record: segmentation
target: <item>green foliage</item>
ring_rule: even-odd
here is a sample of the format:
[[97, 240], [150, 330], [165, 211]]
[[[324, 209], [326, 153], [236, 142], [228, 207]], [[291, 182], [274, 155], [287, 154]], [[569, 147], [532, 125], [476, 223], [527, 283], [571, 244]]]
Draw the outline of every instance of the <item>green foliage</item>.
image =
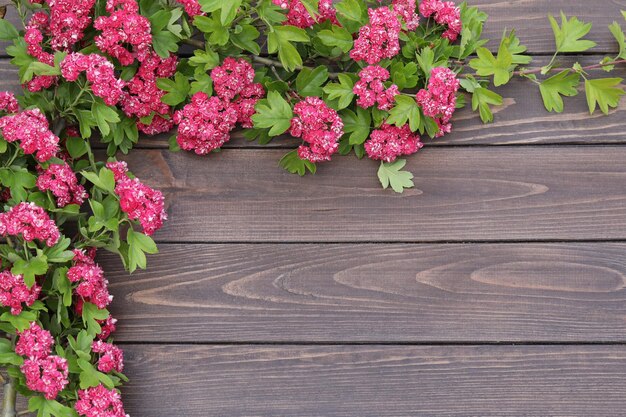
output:
[[300, 71], [296, 79], [296, 87], [300, 95], [304, 97], [309, 96], [320, 96], [324, 93], [321, 86], [328, 80], [328, 69], [324, 66], [319, 66], [313, 69], [304, 68]]
[[129, 229], [127, 233], [128, 251], [128, 266], [131, 273], [135, 271], [137, 267], [145, 270], [146, 264], [146, 258], [145, 254], [154, 254], [158, 253], [156, 245], [152, 238], [142, 233]]
[[592, 41], [581, 39], [588, 34], [592, 27], [592, 23], [586, 23], [581, 21], [576, 17], [569, 18], [561, 11], [561, 26], [552, 15], [548, 16], [554, 35], [557, 52], [583, 52], [597, 45]]
[[478, 109], [481, 120], [485, 123], [493, 122], [493, 114], [490, 107], [492, 105], [498, 106], [503, 104], [503, 98], [498, 94], [486, 88], [480, 87], [474, 89], [472, 96], [472, 108], [475, 112]]
[[367, 110], [357, 106], [356, 113], [351, 110], [346, 109], [341, 112], [340, 115], [344, 124], [344, 131], [347, 136], [349, 133], [349, 144], [354, 145], [362, 144], [369, 136], [371, 127], [371, 113]]
[[626, 41], [624, 33], [619, 23], [615, 21], [610, 25], [609, 24], [609, 29], [611, 33], [614, 37], [618, 43], [619, 49], [616, 59], [626, 59]]
[[378, 172], [378, 177], [383, 188], [387, 189], [390, 185], [394, 191], [401, 194], [405, 188], [410, 188], [414, 186], [413, 179], [413, 174], [407, 171], [402, 171], [402, 169], [406, 164], [406, 160], [402, 159], [398, 159], [390, 163], [381, 162]]
[[171, 106], [175, 106], [185, 101], [187, 98], [191, 88], [188, 78], [178, 71], [175, 75], [174, 79], [163, 78], [157, 79], [157, 87], [167, 92], [161, 99], [162, 102]]
[[279, 93], [274, 91], [270, 91], [265, 99], [259, 101], [256, 106], [256, 112], [252, 117], [255, 128], [269, 128], [269, 136], [275, 136], [280, 135], [289, 129], [291, 120], [293, 117], [293, 112], [291, 107], [287, 101], [283, 99]]
[[472, 59], [470, 62], [470, 66], [477, 71], [477, 75], [482, 76], [488, 76], [493, 75], [495, 87], [508, 83], [511, 77], [512, 73], [513, 56], [505, 43], [501, 43], [498, 53], [496, 58], [487, 48], [482, 47], [477, 49], [478, 58]]
[[297, 150], [293, 150], [282, 157], [279, 162], [279, 166], [293, 174], [297, 174], [301, 176], [304, 176], [307, 170], [313, 174], [315, 174], [316, 170], [316, 165], [310, 161], [301, 159], [297, 154]]
[[353, 40], [350, 32], [348, 32], [345, 28], [333, 25], [331, 29], [327, 29], [319, 31], [318, 36], [324, 45], [332, 47], [336, 47], [340, 49], [344, 53], [348, 52], [352, 49], [353, 45]]
[[274, 53], [278, 52], [278, 56], [284, 68], [291, 71], [302, 66], [303, 61], [301, 55], [293, 44], [296, 42], [308, 42], [310, 39], [307, 33], [302, 29], [288, 25], [286, 26], [277, 26], [273, 28], [273, 31], [268, 34], [268, 53]]
[[329, 100], [338, 100], [338, 105], [335, 109], [340, 110], [346, 108], [352, 103], [354, 96], [353, 90], [354, 82], [352, 78], [347, 74], [342, 73], [338, 75], [339, 83], [329, 83], [322, 89], [327, 95]]
[[622, 95], [626, 94], [623, 89], [616, 87], [624, 80], [620, 78], [606, 78], [602, 79], [585, 80], [585, 88], [588, 106], [591, 114], [593, 114], [597, 105], [604, 114], [608, 114], [610, 108], [614, 108], [618, 106], [620, 100]]
[[549, 111], [554, 111], [560, 114], [563, 110], [563, 100], [561, 96], [566, 96], [570, 97], [578, 94], [577, 86], [578, 86], [580, 79], [580, 75], [576, 73], [571, 73], [568, 71], [563, 71], [541, 82], [539, 87], [545, 108]]
[[420, 113], [420, 109], [415, 100], [411, 97], [402, 95], [396, 97], [396, 104], [389, 112], [389, 116], [386, 122], [389, 124], [394, 124], [400, 127], [404, 125], [408, 122], [412, 131], [416, 131], [419, 129], [421, 118]]

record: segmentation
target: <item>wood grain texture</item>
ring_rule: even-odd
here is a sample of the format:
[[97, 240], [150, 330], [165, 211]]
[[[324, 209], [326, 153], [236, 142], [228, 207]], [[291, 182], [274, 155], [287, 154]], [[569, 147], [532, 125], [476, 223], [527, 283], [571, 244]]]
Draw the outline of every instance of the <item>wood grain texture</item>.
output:
[[189, 417], [264, 416], [313, 417], [396, 417], [435, 416], [442, 417], [533, 416], [540, 417], [563, 416], [622, 416], [626, 405], [626, 349], [622, 346], [467, 346], [458, 347], [328, 346], [132, 346], [126, 346], [127, 368], [132, 382], [123, 390], [127, 412], [135, 416], [168, 417], [173, 415]]
[[116, 339], [127, 342], [250, 342], [261, 341], [284, 342], [423, 342], [522, 341], [545, 342], [626, 341], [626, 244], [584, 244], [351, 245], [181, 245], [161, 244], [159, 256], [150, 257], [148, 270], [128, 276], [115, 256], [104, 254], [100, 261], [107, 273], [115, 299], [111, 307], [120, 324]]
[[358, 161], [351, 157], [336, 157], [333, 162], [320, 166], [316, 175], [302, 178], [284, 171], [276, 165], [284, 150], [229, 150], [207, 157], [157, 150], [135, 151], [125, 158], [136, 175], [165, 192], [170, 220], [155, 236], [158, 241], [192, 242], [328, 242], [373, 241], [416, 242], [484, 240], [512, 241], [521, 240], [626, 239], [626, 148], [613, 146], [587, 147], [542, 147], [426, 148], [408, 160], [407, 169], [415, 174], [415, 188], [398, 195], [390, 191], [382, 193], [376, 174], [378, 164], [370, 160]]

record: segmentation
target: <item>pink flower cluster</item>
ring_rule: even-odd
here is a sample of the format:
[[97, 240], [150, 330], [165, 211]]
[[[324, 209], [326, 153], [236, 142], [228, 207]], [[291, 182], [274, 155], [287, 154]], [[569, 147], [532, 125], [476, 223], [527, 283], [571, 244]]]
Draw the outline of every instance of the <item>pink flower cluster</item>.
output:
[[164, 198], [162, 193], [147, 186], [141, 182], [136, 178], [131, 179], [127, 174], [127, 167], [125, 162], [112, 162], [105, 165], [114, 172], [116, 183], [115, 192], [118, 196], [120, 200], [120, 207], [128, 216], [130, 220], [138, 220], [142, 227], [143, 231], [146, 235], [151, 235], [163, 226], [163, 222], [168, 218], [164, 208]]
[[139, 122], [138, 127], [142, 132], [152, 135], [168, 131], [174, 126], [171, 117], [171, 107], [161, 101], [166, 92], [157, 87], [156, 78], [167, 78], [173, 76], [176, 71], [177, 63], [177, 58], [174, 54], [164, 60], [152, 51], [142, 61], [134, 77], [126, 83], [121, 102], [122, 109], [128, 117], [133, 117], [141, 118], [154, 115], [152, 123], [148, 125]]
[[67, 81], [76, 81], [81, 73], [85, 71], [87, 79], [91, 84], [91, 88], [94, 94], [102, 99], [107, 105], [112, 106], [116, 105], [120, 99], [124, 85], [123, 81], [116, 78], [114, 65], [103, 56], [96, 54], [85, 55], [80, 53], [72, 53], [67, 55], [60, 65], [61, 74]]
[[[48, 52], [44, 51], [43, 47], [44, 39], [43, 31], [47, 31], [50, 23], [48, 14], [41, 12], [35, 12], [25, 29], [24, 39], [27, 45], [27, 52], [40, 62], [53, 66], [54, 64], [54, 55]], [[58, 77], [54, 76], [42, 75], [40, 76], [35, 76], [29, 81], [26, 84], [27, 89], [32, 92], [36, 92], [48, 88], [56, 83]]]
[[332, 155], [337, 152], [339, 145], [338, 141], [343, 134], [343, 123], [336, 111], [327, 106], [325, 102], [317, 97], [306, 97], [305, 99], [294, 106], [294, 112], [296, 116], [291, 119], [290, 134], [295, 137], [301, 137], [304, 142], [298, 149], [298, 154], [300, 158], [314, 163], [330, 160]]
[[183, 6], [185, 10], [186, 13], [192, 18], [199, 15], [203, 15], [204, 14], [201, 9], [201, 7], [198, 1], [199, 0], [177, 0], [177, 2]]
[[82, 250], [74, 250], [73, 266], [67, 271], [67, 277], [71, 283], [79, 283], [75, 290], [76, 294], [86, 301], [94, 304], [100, 309], [106, 308], [113, 299], [108, 290], [108, 281], [104, 278], [104, 274], [102, 268], [94, 262], [95, 252], [88, 253]]
[[5, 92], [0, 92], [0, 110], [9, 113], [17, 113], [19, 110], [19, 104], [13, 93], [4, 91]]
[[47, 30], [51, 37], [50, 46], [55, 50], [68, 50], [79, 41], [83, 38], [85, 29], [87, 29], [91, 21], [91, 12], [96, 0], [30, 0], [31, 3], [46, 4], [50, 7], [49, 24]]
[[99, 371], [106, 373], [110, 372], [114, 370], [121, 373], [124, 367], [123, 360], [123, 353], [121, 349], [109, 343], [104, 342], [101, 340], [92, 342], [92, 351], [101, 354], [99, 358], [97, 367]]
[[32, 203], [21, 202], [4, 213], [0, 213], [0, 235], [7, 236], [16, 236], [21, 235], [25, 241], [32, 241], [36, 239], [46, 243], [47, 246], [52, 247], [57, 243], [60, 237], [59, 231], [55, 223], [48, 215], [44, 209]]
[[7, 270], [0, 272], [0, 305], [11, 308], [11, 314], [15, 315], [19, 315], [23, 309], [22, 302], [27, 306], [31, 306], [38, 298], [41, 289], [42, 288], [35, 283], [30, 289], [25, 283], [22, 275], [15, 275]]
[[417, 95], [417, 102], [422, 108], [424, 115], [435, 118], [440, 129], [437, 135], [437, 138], [451, 131], [451, 127], [450, 120], [456, 108], [456, 96], [460, 83], [453, 71], [444, 67], [437, 67], [432, 69], [427, 89], [421, 89]]
[[30, 327], [22, 332], [18, 332], [19, 337], [16, 344], [15, 349], [16, 354], [27, 357], [20, 369], [25, 376], [27, 386], [30, 390], [43, 393], [45, 397], [50, 400], [56, 398], [59, 392], [63, 390], [68, 383], [68, 365], [66, 360], [58, 356], [50, 355], [54, 342], [53, 338], [49, 331], [42, 329], [36, 322], [31, 322]]
[[41, 169], [36, 183], [39, 190], [44, 192], [50, 190], [56, 198], [58, 207], [64, 207], [69, 204], [75, 204], [80, 205], [84, 202], [88, 195], [83, 186], [79, 183], [75, 173], [66, 162], [61, 164], [51, 164], [45, 169]]
[[353, 49], [350, 52], [350, 57], [357, 61], [363, 60], [372, 65], [377, 63], [386, 58], [392, 58], [400, 52], [399, 35], [401, 29], [401, 25], [396, 13], [385, 7], [375, 8], [377, 9], [368, 8], [369, 24], [360, 28], [358, 38], [355, 40]]
[[367, 153], [370, 158], [376, 160], [381, 160], [385, 162], [393, 162], [398, 156], [405, 155], [410, 155], [418, 151], [423, 145], [419, 136], [411, 131], [408, 124], [399, 127], [383, 123], [380, 128], [372, 131], [369, 139], [365, 142], [364, 146]]
[[15, 347], [15, 354], [33, 359], [42, 359], [48, 357], [51, 353], [54, 340], [50, 332], [41, 328], [36, 322], [31, 322], [29, 328], [23, 331], [18, 333], [19, 338], [17, 340]]
[[434, 19], [438, 24], [447, 25], [447, 29], [441, 36], [453, 42], [456, 40], [462, 29], [461, 15], [460, 10], [452, 1], [432, 0], [423, 0], [419, 6], [420, 13], [425, 17], [429, 17], [434, 15]]
[[416, 29], [419, 25], [419, 16], [416, 12], [416, 0], [393, 0], [392, 4], [394, 12], [398, 14], [403, 20], [407, 28], [407, 30], [412, 31]]
[[116, 326], [117, 320], [110, 315], [106, 320], [97, 320], [101, 327], [101, 332], [97, 335], [98, 339], [102, 340], [106, 340], [116, 330]]
[[273, 0], [273, 3], [285, 10], [288, 10], [286, 24], [302, 28], [308, 28], [312, 26], [316, 23], [321, 23], [328, 20], [333, 24], [339, 25], [336, 16], [336, 11], [333, 6], [332, 0], [320, 0], [318, 4], [318, 10], [319, 16], [312, 17], [300, 0]]
[[253, 82], [255, 76], [254, 69], [246, 60], [227, 57], [222, 65], [213, 69], [210, 75], [213, 81], [215, 91], [217, 96], [210, 97], [202, 92], [198, 92], [191, 98], [191, 102], [174, 114], [174, 121], [178, 126], [177, 142], [183, 150], [191, 150], [200, 155], [206, 154], [220, 147], [230, 139], [230, 133], [235, 127], [237, 122], [248, 128], [253, 126], [251, 118], [255, 111], [254, 106], [265, 94], [261, 84]]
[[[118, 59], [122, 65], [127, 66], [132, 64], [136, 56], [141, 62], [146, 54], [150, 52], [152, 40], [150, 20], [139, 13], [139, 6], [136, 0], [107, 0], [106, 11], [111, 15], [98, 17], [93, 26], [102, 33], [95, 37], [95, 42], [99, 49]], [[126, 45], [130, 46], [131, 50], [127, 49]]]
[[395, 102], [395, 96], [400, 93], [397, 86], [394, 84], [386, 88], [383, 82], [389, 80], [390, 74], [386, 69], [379, 66], [368, 66], [359, 72], [360, 80], [356, 82], [353, 88], [354, 94], [358, 96], [357, 105], [363, 108], [368, 108], [376, 104], [380, 110], [390, 110], [393, 106]]
[[232, 107], [237, 113], [237, 121], [245, 128], [251, 128], [253, 125], [251, 118], [255, 112], [254, 108], [258, 100], [264, 97], [265, 91], [260, 83], [254, 83], [255, 72], [249, 62], [244, 59], [237, 60], [228, 56], [224, 61], [222, 65], [215, 68], [211, 71], [211, 76], [217, 96], [225, 102], [230, 102]]
[[59, 150], [59, 138], [50, 131], [48, 122], [46, 118], [39, 109], [35, 108], [17, 114], [5, 116], [0, 119], [0, 130], [6, 141], [11, 142], [20, 141], [20, 146], [25, 154], [35, 154], [36, 159], [40, 162], [44, 162], [56, 155]]
[[125, 413], [119, 392], [115, 390], [108, 390], [101, 384], [98, 386], [78, 391], [78, 400], [74, 406], [79, 415], [87, 417], [129, 417]]

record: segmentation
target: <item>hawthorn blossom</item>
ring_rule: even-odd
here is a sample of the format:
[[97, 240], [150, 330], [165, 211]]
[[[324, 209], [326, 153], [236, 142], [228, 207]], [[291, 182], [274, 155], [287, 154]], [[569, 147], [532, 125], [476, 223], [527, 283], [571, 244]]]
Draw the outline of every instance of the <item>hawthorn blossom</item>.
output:
[[[139, 6], [136, 0], [107, 0], [106, 11], [111, 15], [98, 17], [94, 23], [94, 28], [102, 32], [95, 37], [95, 42], [99, 49], [118, 59], [122, 65], [127, 66], [132, 64], [137, 56], [140, 62], [150, 51], [152, 40], [150, 20], [139, 13]], [[127, 44], [131, 49], [126, 48]]]
[[[49, 30], [49, 16], [43, 12], [34, 13], [25, 29], [24, 40], [26, 42], [28, 54], [35, 58], [40, 62], [53, 66], [54, 64], [54, 54], [44, 51], [43, 47], [44, 41], [44, 36], [43, 32]], [[50, 87], [55, 84], [57, 80], [57, 76], [39, 75], [34, 75], [31, 80], [27, 81], [25, 85], [28, 90], [32, 92], [36, 92]]]
[[416, 12], [416, 0], [393, 0], [392, 4], [394, 12], [400, 16], [404, 22], [408, 30], [411, 31], [415, 30], [419, 25], [419, 16]]
[[49, 22], [47, 31], [50, 35], [50, 46], [55, 50], [68, 50], [79, 41], [83, 38], [85, 29], [88, 27], [91, 21], [91, 13], [96, 0], [39, 0], [35, 1], [31, 0], [31, 3], [46, 4], [50, 7]]
[[94, 261], [95, 252], [89, 253], [82, 250], [74, 250], [73, 266], [67, 271], [67, 277], [71, 283], [79, 283], [74, 292], [83, 299], [95, 305], [100, 309], [106, 308], [113, 299], [108, 290], [108, 281], [104, 277], [103, 269]]
[[40, 162], [44, 162], [53, 157], [59, 150], [59, 138], [49, 130], [49, 125], [47, 119], [38, 108], [35, 108], [12, 115], [5, 116], [0, 119], [0, 131], [7, 142], [12, 142], [19, 141], [21, 147], [25, 154], [35, 154], [35, 158]]
[[127, 174], [126, 164], [122, 162], [107, 163], [107, 168], [111, 169], [114, 173], [116, 183], [115, 192], [118, 196], [120, 200], [120, 206], [123, 212], [127, 214], [130, 220], [138, 220], [142, 227], [143, 231], [146, 235], [151, 235], [163, 226], [163, 222], [168, 218], [164, 206], [164, 198], [162, 193], [144, 184], [137, 178], [130, 178]]
[[108, 373], [114, 370], [121, 373], [124, 367], [123, 360], [123, 353], [121, 349], [109, 343], [104, 342], [101, 340], [97, 340], [92, 343], [92, 352], [100, 354], [97, 367], [100, 372]]
[[6, 307], [10, 307], [11, 314], [18, 315], [22, 312], [23, 304], [30, 307], [37, 299], [42, 288], [35, 283], [30, 289], [25, 283], [22, 275], [14, 275], [8, 270], [0, 272], [0, 305]]
[[424, 115], [435, 119], [439, 127], [438, 137], [450, 132], [451, 128], [450, 120], [456, 108], [456, 96], [460, 83], [453, 71], [444, 67], [435, 67], [431, 71], [427, 89], [421, 89], [417, 95], [417, 102], [421, 107]]
[[0, 213], [0, 235], [5, 236], [20, 236], [26, 241], [40, 240], [50, 247], [54, 246], [58, 241], [60, 237], [59, 231], [55, 223], [49, 216], [44, 209], [32, 203], [22, 202], [3, 213]]
[[335, 25], [340, 25], [336, 17], [336, 11], [333, 6], [332, 0], [320, 0], [318, 4], [318, 11], [319, 15], [314, 18], [306, 9], [300, 0], [272, 0], [273, 3], [285, 10], [288, 10], [286, 24], [302, 28], [307, 28], [311, 27], [316, 23], [321, 23], [325, 21], [329, 21]]
[[9, 113], [17, 113], [19, 110], [19, 104], [14, 94], [10, 92], [5, 91], [0, 93], [0, 110]]
[[81, 53], [72, 53], [67, 55], [60, 65], [61, 75], [68, 81], [76, 81], [81, 73], [85, 71], [87, 80], [91, 85], [91, 90], [97, 96], [103, 99], [104, 103], [110, 106], [116, 105], [122, 96], [122, 90], [125, 84], [123, 80], [116, 78], [114, 65], [103, 56], [96, 54], [85, 55]]
[[298, 148], [298, 154], [301, 159], [306, 159], [313, 163], [325, 161], [329, 161], [332, 155], [337, 152], [339, 145], [339, 140], [343, 134], [343, 123], [336, 111], [327, 106], [325, 102], [317, 97], [306, 97], [304, 100], [296, 104], [294, 108], [295, 117], [291, 119], [290, 134], [295, 137], [300, 137], [305, 143]]
[[411, 131], [408, 124], [399, 127], [384, 123], [377, 129], [372, 131], [369, 139], [365, 142], [364, 146], [367, 153], [370, 158], [376, 160], [381, 160], [385, 162], [393, 162], [398, 156], [405, 155], [410, 155], [416, 152], [424, 146], [419, 136]]
[[20, 368], [26, 379], [26, 385], [30, 390], [43, 393], [45, 398], [49, 400], [55, 399], [60, 391], [62, 391], [68, 383], [68, 378], [69, 374], [67, 360], [58, 356], [52, 355], [44, 358], [34, 359], [27, 359]]
[[196, 16], [202, 15], [204, 14], [201, 9], [201, 7], [198, 1], [199, 0], [176, 0], [177, 2], [183, 6], [186, 13], [192, 18]]
[[161, 101], [166, 92], [158, 88], [156, 82], [158, 78], [169, 78], [175, 74], [178, 61], [177, 56], [173, 55], [164, 59], [160, 57], [155, 53], [151, 51], [140, 64], [137, 72], [132, 79], [126, 82], [121, 101], [121, 106], [125, 114], [129, 117], [143, 118], [153, 115], [152, 123], [148, 125], [138, 122], [138, 126], [142, 132], [149, 134], [155, 134], [169, 131], [174, 126], [170, 116], [172, 112], [171, 107]]
[[190, 103], [174, 114], [174, 121], [178, 126], [177, 141], [182, 150], [192, 150], [197, 154], [202, 155], [207, 154], [220, 147], [230, 139], [230, 133], [234, 128], [239, 117], [237, 109], [230, 104], [215, 96], [209, 98], [204, 92], [199, 92], [192, 96]]
[[97, 339], [104, 340], [108, 339], [111, 334], [116, 331], [116, 326], [117, 320], [110, 315], [104, 320], [96, 320], [101, 327], [101, 332], [97, 335]]
[[393, 106], [395, 102], [395, 96], [399, 94], [398, 87], [394, 84], [385, 89], [383, 82], [388, 80], [390, 76], [389, 72], [385, 69], [379, 66], [368, 66], [359, 72], [360, 80], [356, 82], [353, 88], [354, 94], [358, 96], [357, 105], [363, 108], [369, 108], [377, 103], [380, 110], [390, 110]]
[[44, 192], [49, 190], [56, 197], [57, 207], [64, 207], [69, 204], [75, 204], [80, 205], [84, 202], [88, 195], [83, 186], [79, 183], [76, 175], [70, 166], [65, 162], [61, 164], [51, 164], [45, 169], [41, 169], [36, 184], [39, 190]]
[[54, 340], [50, 332], [41, 328], [36, 322], [31, 322], [29, 328], [21, 332], [17, 332], [18, 338], [15, 347], [15, 354], [32, 359], [42, 359], [48, 357], [51, 353]]
[[369, 24], [364, 26], [359, 29], [359, 37], [355, 40], [353, 48], [350, 52], [350, 57], [357, 61], [363, 60], [372, 65], [377, 63], [386, 58], [392, 58], [400, 52], [399, 35], [401, 28], [401, 24], [396, 14], [387, 7], [380, 7], [375, 9], [368, 9], [369, 20]]
[[452, 1], [432, 0], [423, 0], [419, 6], [420, 13], [425, 17], [429, 17], [434, 15], [434, 20], [439, 24], [447, 26], [447, 30], [442, 34], [442, 38], [446, 38], [453, 42], [456, 40], [462, 29], [461, 15], [460, 10]]
[[74, 406], [79, 415], [87, 417], [128, 417], [124, 410], [120, 393], [116, 390], [109, 390], [101, 384], [97, 386], [78, 391], [78, 399]]

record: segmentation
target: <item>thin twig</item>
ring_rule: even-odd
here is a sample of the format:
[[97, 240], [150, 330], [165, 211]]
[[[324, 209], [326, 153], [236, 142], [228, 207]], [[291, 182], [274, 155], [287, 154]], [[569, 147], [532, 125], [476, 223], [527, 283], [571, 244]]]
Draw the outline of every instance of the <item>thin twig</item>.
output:
[[[626, 59], [622, 59], [620, 60], [616, 60], [604, 63], [600, 63], [586, 66], [582, 67], [583, 72], [584, 71], [598, 69], [610, 66], [626, 63]], [[525, 75], [541, 73], [544, 67], [530, 70], [522, 70], [513, 72], [514, 75], [524, 76]], [[566, 68], [550, 68], [548, 72], [560, 72], [565, 71], [578, 72], [571, 67]]]

